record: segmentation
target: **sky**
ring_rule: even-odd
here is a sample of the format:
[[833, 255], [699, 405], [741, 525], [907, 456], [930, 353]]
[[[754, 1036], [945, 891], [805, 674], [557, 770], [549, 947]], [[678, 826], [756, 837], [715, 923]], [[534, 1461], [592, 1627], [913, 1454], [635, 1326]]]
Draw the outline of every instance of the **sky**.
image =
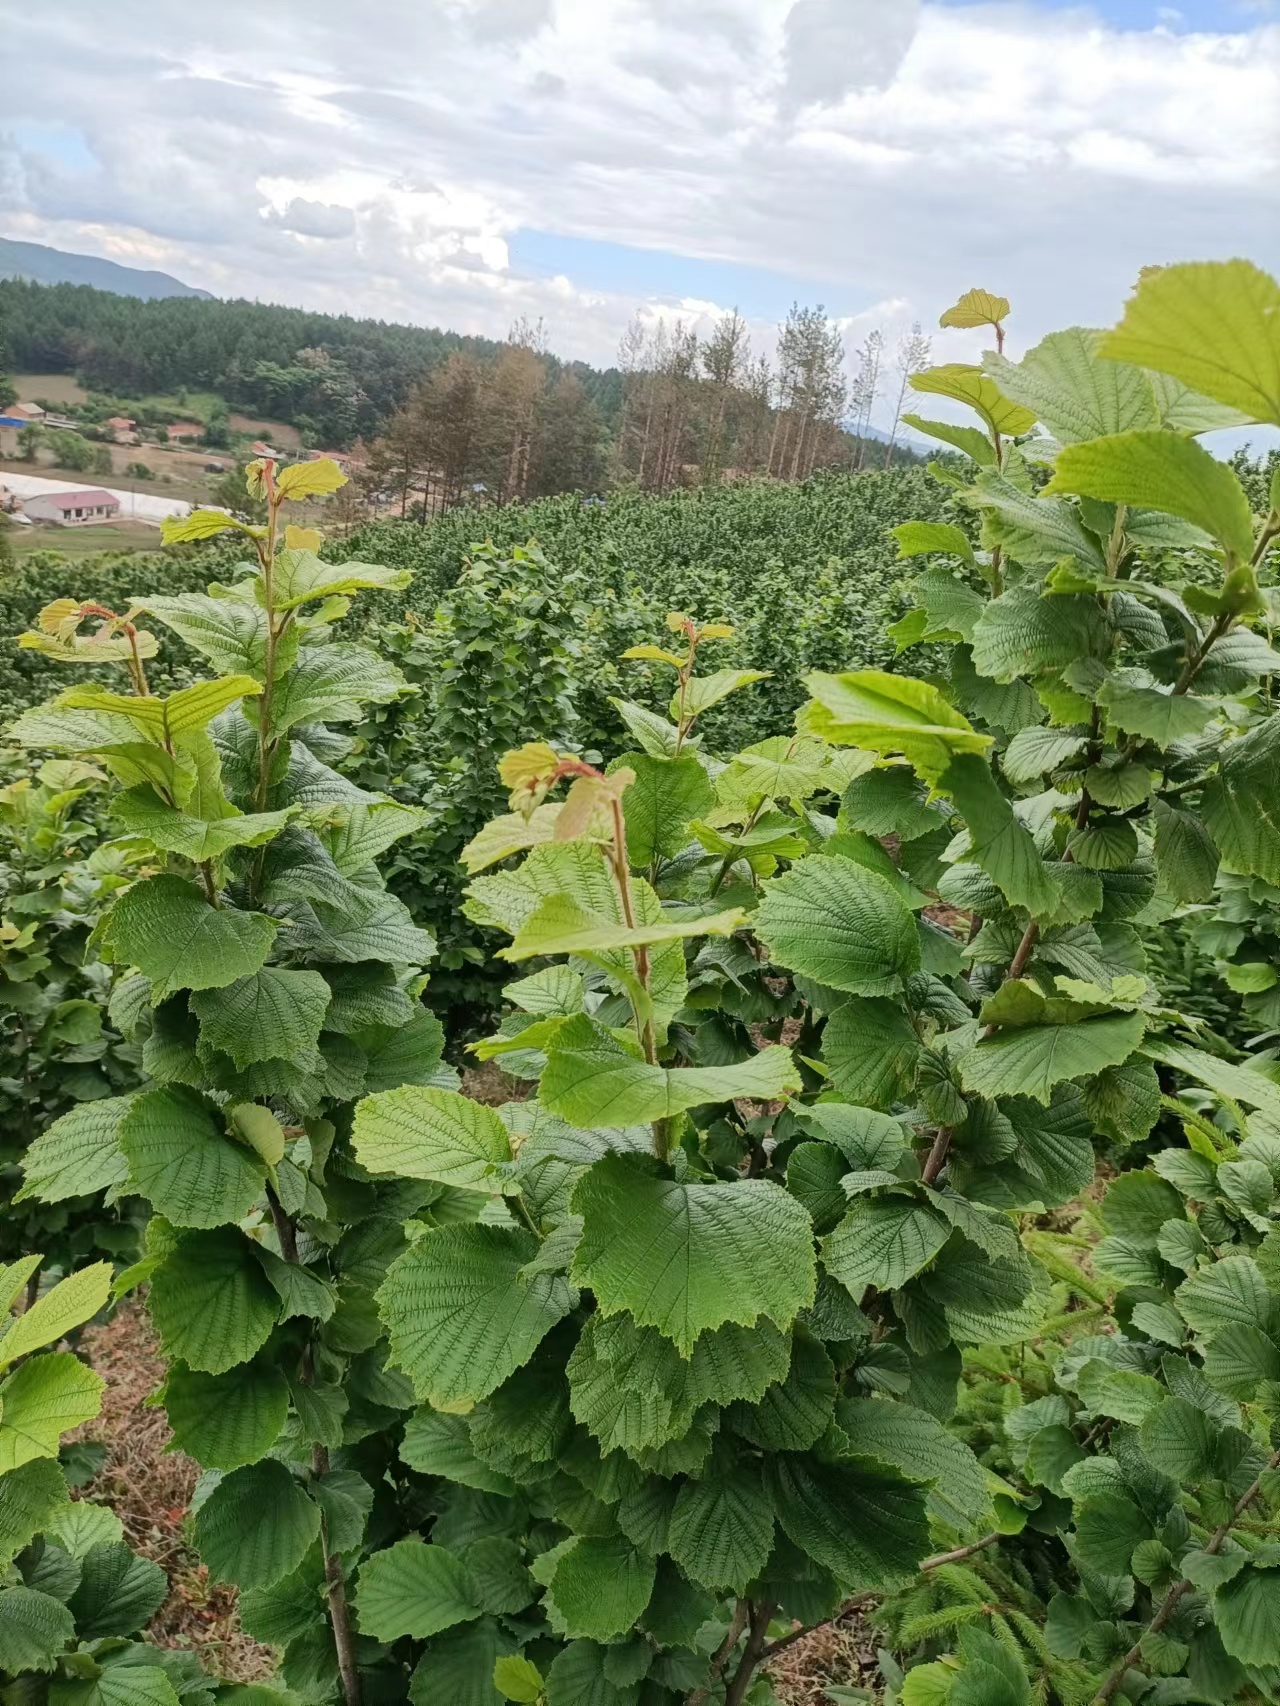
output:
[[[311, 0], [228, 0], [160, 6], [153, 0], [0, 0], [0, 36], [9, 73], [0, 110], [0, 234], [170, 272], [209, 291], [503, 336], [517, 316], [541, 317], [556, 353], [608, 365], [630, 317], [680, 316], [702, 325], [737, 305], [764, 350], [791, 302], [820, 303], [840, 321], [850, 350], [876, 325], [894, 337], [976, 285], [1011, 297], [1010, 352], [1065, 324], [1111, 324], [1144, 264], [1244, 254], [1280, 270], [1280, 0], [799, 0]], [[981, 336], [937, 332], [935, 358], [973, 359]]]

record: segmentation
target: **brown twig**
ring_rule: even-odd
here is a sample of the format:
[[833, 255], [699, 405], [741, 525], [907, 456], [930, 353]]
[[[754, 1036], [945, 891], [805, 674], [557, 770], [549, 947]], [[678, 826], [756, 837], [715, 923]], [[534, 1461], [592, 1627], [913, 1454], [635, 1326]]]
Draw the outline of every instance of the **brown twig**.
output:
[[[1142, 1654], [1142, 1643], [1149, 1635], [1158, 1634], [1168, 1625], [1182, 1599], [1195, 1585], [1187, 1578], [1183, 1578], [1172, 1586], [1142, 1636], [1116, 1664], [1091, 1702], [1091, 1706], [1109, 1706], [1122, 1686], [1128, 1670], [1140, 1661]], [[1237, 1502], [1230, 1517], [1215, 1532], [1204, 1548], [1205, 1554], [1218, 1555], [1236, 1523], [1260, 1492], [1262, 1481], [1261, 1474]], [[1280, 1467], [1280, 1450], [1269, 1459], [1267, 1471]]]
[[743, 1706], [754, 1675], [762, 1660], [767, 1641], [767, 1629], [776, 1609], [776, 1602], [764, 1601], [750, 1607], [748, 1635], [742, 1658], [726, 1690], [725, 1706]]
[[747, 1624], [749, 1615], [748, 1602], [740, 1599], [736, 1604], [727, 1634], [713, 1656], [707, 1683], [688, 1697], [686, 1706], [704, 1706], [719, 1679]]

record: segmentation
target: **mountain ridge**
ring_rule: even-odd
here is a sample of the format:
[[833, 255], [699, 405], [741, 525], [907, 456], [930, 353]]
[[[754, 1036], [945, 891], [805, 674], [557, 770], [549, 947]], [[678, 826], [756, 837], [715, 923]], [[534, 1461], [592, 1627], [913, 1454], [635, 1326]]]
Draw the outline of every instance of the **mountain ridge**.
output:
[[133, 268], [101, 258], [58, 249], [47, 245], [0, 237], [0, 278], [24, 278], [37, 283], [87, 285], [97, 289], [146, 300], [180, 297], [213, 300], [212, 293], [187, 284], [171, 275], [157, 270]]

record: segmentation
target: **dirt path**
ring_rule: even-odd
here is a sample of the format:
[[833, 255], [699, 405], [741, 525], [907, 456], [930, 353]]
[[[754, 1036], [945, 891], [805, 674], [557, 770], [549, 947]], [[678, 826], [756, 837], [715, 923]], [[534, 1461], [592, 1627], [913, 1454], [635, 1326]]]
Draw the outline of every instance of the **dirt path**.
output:
[[93, 1366], [107, 1380], [101, 1415], [81, 1431], [84, 1438], [101, 1442], [109, 1453], [102, 1469], [84, 1489], [86, 1496], [109, 1505], [121, 1519], [129, 1545], [161, 1566], [169, 1576], [170, 1595], [147, 1629], [147, 1636], [158, 1646], [195, 1651], [208, 1673], [232, 1681], [265, 1680], [274, 1670], [274, 1656], [240, 1632], [234, 1588], [212, 1584], [186, 1537], [185, 1513], [199, 1474], [198, 1466], [181, 1452], [166, 1450], [171, 1438], [164, 1410], [147, 1402], [163, 1378], [163, 1366], [142, 1304], [132, 1299], [106, 1324], [86, 1333], [84, 1347]]

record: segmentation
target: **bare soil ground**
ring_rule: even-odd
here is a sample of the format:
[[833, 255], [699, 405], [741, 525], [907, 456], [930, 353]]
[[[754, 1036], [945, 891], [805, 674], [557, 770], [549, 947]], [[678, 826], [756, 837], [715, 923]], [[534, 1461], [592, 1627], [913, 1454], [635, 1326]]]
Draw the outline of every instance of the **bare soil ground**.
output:
[[148, 1627], [147, 1635], [157, 1646], [195, 1651], [209, 1673], [233, 1681], [263, 1680], [275, 1670], [273, 1653], [249, 1639], [239, 1628], [234, 1588], [212, 1584], [187, 1539], [185, 1514], [199, 1474], [196, 1463], [170, 1447], [171, 1438], [164, 1409], [147, 1404], [163, 1377], [163, 1366], [143, 1305], [136, 1299], [128, 1301], [109, 1322], [86, 1333], [85, 1348], [92, 1364], [107, 1382], [101, 1415], [82, 1430], [82, 1437], [102, 1442], [108, 1453], [104, 1466], [83, 1491], [87, 1497], [109, 1505], [121, 1519], [129, 1545], [161, 1566], [169, 1576], [170, 1595]]

